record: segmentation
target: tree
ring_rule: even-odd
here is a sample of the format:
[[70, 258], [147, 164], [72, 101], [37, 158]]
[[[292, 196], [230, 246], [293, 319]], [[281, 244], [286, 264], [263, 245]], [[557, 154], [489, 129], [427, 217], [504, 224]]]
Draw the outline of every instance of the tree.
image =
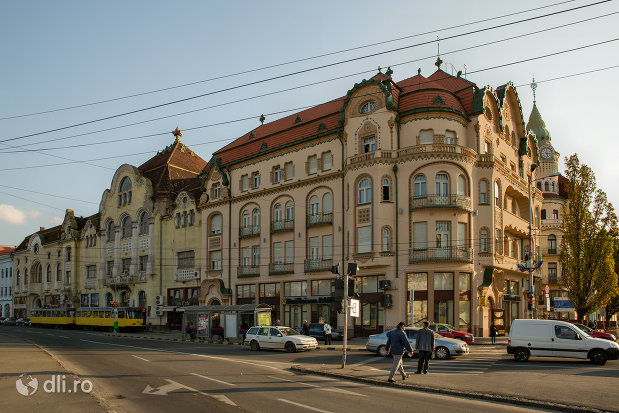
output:
[[[607, 331], [610, 327], [610, 320], [612, 316], [619, 312], [619, 291], [612, 296], [606, 305], [605, 310], [605, 328]], [[615, 269], [615, 278], [619, 281], [619, 276], [617, 273], [617, 269], [619, 269], [619, 239], [615, 237], [614, 248], [614, 252], [613, 257]]]
[[593, 171], [586, 165], [582, 165], [575, 154], [566, 159], [566, 172], [568, 192], [568, 201], [563, 208], [564, 235], [561, 241], [561, 253], [560, 260], [564, 271], [563, 282], [567, 290], [568, 296], [576, 311], [579, 323], [582, 323], [584, 316], [592, 312], [595, 307], [604, 307], [617, 292], [618, 282], [614, 268], [614, 240], [611, 234], [616, 232], [617, 218], [613, 207], [602, 190], [598, 189]]

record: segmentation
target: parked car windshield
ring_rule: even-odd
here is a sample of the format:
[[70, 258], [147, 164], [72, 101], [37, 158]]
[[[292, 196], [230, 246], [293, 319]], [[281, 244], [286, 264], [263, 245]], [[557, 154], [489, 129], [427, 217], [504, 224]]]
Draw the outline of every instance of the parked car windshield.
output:
[[287, 336], [300, 335], [300, 333], [293, 329], [288, 327], [284, 327], [286, 328], [281, 328], [279, 329], [282, 334]]

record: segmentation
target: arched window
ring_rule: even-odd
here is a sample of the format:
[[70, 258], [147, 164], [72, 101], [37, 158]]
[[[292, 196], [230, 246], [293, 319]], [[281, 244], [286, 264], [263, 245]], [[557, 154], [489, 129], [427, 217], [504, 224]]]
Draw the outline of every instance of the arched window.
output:
[[131, 189], [132, 187], [132, 183], [129, 177], [124, 177], [121, 181], [119, 188], [118, 201], [118, 206], [125, 205], [131, 203], [132, 193]]
[[383, 178], [382, 181], [382, 201], [390, 201], [390, 193], [391, 195], [390, 184], [391, 180], [388, 178]]
[[293, 221], [294, 219], [294, 205], [292, 201], [288, 201], [286, 204], [286, 220], [289, 221]]
[[114, 225], [112, 221], [108, 221], [107, 225], [106, 226], [107, 242], [113, 242], [115, 237], [114, 234]]
[[250, 224], [250, 217], [249, 210], [248, 212], [247, 210], [243, 212], [242, 220], [242, 224], [243, 228], [249, 228]]
[[129, 294], [127, 291], [123, 291], [122, 293], [121, 291], [119, 298], [121, 308], [122, 307], [128, 307], [129, 305]]
[[485, 229], [481, 229], [480, 232], [480, 252], [483, 253], [488, 253], [488, 231]]
[[121, 180], [119, 192], [124, 192], [130, 190], [132, 187], [132, 183], [129, 177], [125, 177]]
[[260, 227], [260, 210], [256, 208], [256, 209], [253, 210], [252, 219], [252, 224], [255, 230], [259, 229]]
[[461, 175], [459, 175], [457, 179], [457, 195], [460, 197], [464, 197], [466, 194], [465, 178]]
[[34, 283], [41, 283], [42, 279], [42, 267], [41, 265], [39, 262], [35, 263], [32, 269], [31, 278], [31, 282]]
[[113, 298], [112, 293], [109, 293], [109, 292], [105, 294], [105, 306], [107, 307], [111, 307], [113, 302]]
[[545, 182], [544, 185], [544, 190], [545, 192], [549, 192], [550, 190], [549, 186], [549, 182]]
[[319, 214], [319, 206], [318, 197], [314, 195], [310, 199], [310, 214], [311, 216], [315, 216]]
[[24, 269], [24, 285], [28, 285], [28, 270], [26, 269]]
[[46, 270], [46, 282], [50, 283], [52, 280], [52, 274], [51, 265], [48, 264]]
[[195, 213], [193, 209], [192, 208], [189, 212], [189, 225], [192, 226], [195, 224]]
[[16, 270], [16, 276], [15, 280], [16, 284], [14, 285], [19, 286], [20, 286], [21, 279], [20, 272], [19, 270]]
[[376, 102], [375, 101], [371, 101], [366, 103], [361, 107], [360, 112], [362, 114], [367, 114], [374, 110], [376, 106]]
[[359, 205], [371, 203], [371, 182], [369, 178], [362, 178], [358, 185], [358, 203]]
[[501, 207], [500, 199], [501, 197], [499, 182], [495, 180], [494, 189], [495, 195], [494, 193], [495, 201], [495, 206], [497, 207]]
[[550, 234], [548, 237], [548, 253], [551, 254], [556, 254], [557, 244], [557, 240], [555, 235], [554, 234]]
[[149, 214], [146, 212], [142, 212], [139, 218], [139, 234], [148, 234], [149, 230]]
[[488, 188], [488, 184], [486, 180], [481, 180], [479, 186], [480, 190], [479, 203], [482, 204], [486, 204], [488, 203], [487, 194]]
[[333, 206], [332, 197], [331, 193], [325, 193], [323, 196], [323, 213], [328, 214], [333, 212]]
[[445, 196], [449, 195], [449, 176], [445, 173], [440, 173], [436, 174], [436, 195], [439, 196]]
[[391, 252], [391, 232], [390, 228], [385, 227], [382, 231], [382, 251], [385, 252]]
[[537, 188], [540, 190], [542, 190], [542, 184], [541, 182], [537, 182]]
[[274, 206], [274, 221], [277, 222], [281, 222], [282, 220], [282, 207], [279, 203]]
[[211, 221], [211, 225], [210, 234], [213, 235], [217, 235], [222, 233], [222, 216], [221, 214], [217, 214], [212, 217]]
[[62, 281], [62, 268], [60, 263], [59, 262], [56, 266], [56, 281], [58, 282]]
[[123, 220], [121, 225], [122, 233], [122, 238], [127, 238], [131, 237], [132, 233], [132, 222], [130, 217], [126, 216]]
[[144, 308], [146, 308], [146, 294], [144, 291], [140, 291], [138, 294], [137, 301], [138, 306]]
[[555, 192], [555, 183], [553, 180], [551, 183], [551, 191], [554, 192]]
[[425, 175], [421, 174], [414, 177], [414, 198], [426, 198], [427, 194], [426, 187], [426, 179]]

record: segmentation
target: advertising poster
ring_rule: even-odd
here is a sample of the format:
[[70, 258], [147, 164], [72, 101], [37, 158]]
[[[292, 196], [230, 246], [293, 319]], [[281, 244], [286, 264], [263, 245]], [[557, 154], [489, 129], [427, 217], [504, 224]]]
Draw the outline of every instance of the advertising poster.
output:
[[209, 314], [198, 314], [197, 317], [197, 337], [201, 337], [204, 338], [209, 337], [210, 333], [209, 322]]
[[258, 325], [261, 326], [267, 326], [271, 325], [271, 313], [269, 312], [262, 312], [258, 313]]

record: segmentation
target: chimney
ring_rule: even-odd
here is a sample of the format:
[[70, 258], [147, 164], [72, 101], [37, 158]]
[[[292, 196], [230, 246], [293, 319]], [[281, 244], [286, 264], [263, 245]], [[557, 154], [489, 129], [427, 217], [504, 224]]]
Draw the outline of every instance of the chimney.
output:
[[45, 229], [45, 227], [40, 227], [40, 231], [44, 231]]

